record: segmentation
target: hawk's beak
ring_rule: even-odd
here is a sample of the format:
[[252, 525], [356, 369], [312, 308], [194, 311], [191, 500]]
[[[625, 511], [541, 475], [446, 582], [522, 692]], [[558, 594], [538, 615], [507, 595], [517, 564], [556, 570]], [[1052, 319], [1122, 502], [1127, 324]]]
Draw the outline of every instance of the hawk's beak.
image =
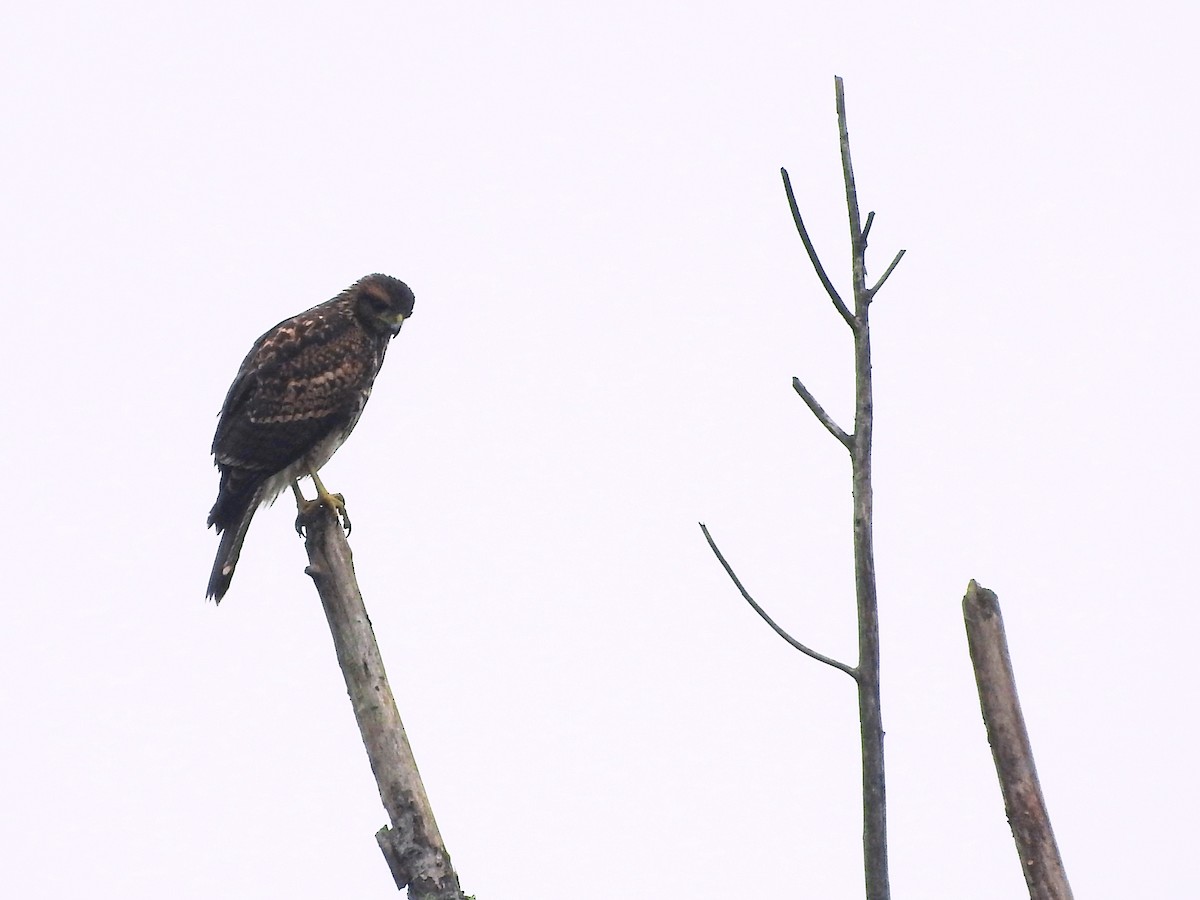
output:
[[390, 323], [390, 329], [393, 336], [397, 335], [401, 329], [403, 323], [405, 319], [405, 316], [401, 314], [396, 318], [394, 322]]

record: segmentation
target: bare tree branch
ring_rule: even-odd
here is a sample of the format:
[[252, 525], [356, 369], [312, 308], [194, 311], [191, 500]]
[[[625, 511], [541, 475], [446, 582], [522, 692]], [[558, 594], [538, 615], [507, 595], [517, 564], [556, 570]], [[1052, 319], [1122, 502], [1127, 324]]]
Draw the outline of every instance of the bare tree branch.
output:
[[847, 307], [824, 270], [803, 222], [786, 169], [781, 167], [781, 172], [789, 205], [795, 224], [811, 262], [818, 276], [836, 308], [843, 318], [852, 329], [858, 327], [854, 316]]
[[797, 377], [792, 385], [821, 424], [849, 451], [851, 467], [853, 553], [858, 632], [858, 663], [853, 668], [805, 647], [781, 629], [749, 595], [713, 541], [705, 525], [700, 526], [710, 547], [744, 598], [767, 623], [796, 650], [847, 673], [856, 680], [862, 757], [863, 849], [866, 900], [890, 900], [888, 857], [883, 721], [881, 712], [879, 619], [873, 543], [873, 493], [871, 471], [873, 420], [873, 398], [869, 319], [870, 299], [892, 273], [903, 254], [902, 250], [870, 291], [866, 284], [865, 248], [875, 214], [869, 213], [864, 227], [861, 221], [850, 152], [842, 78], [834, 78], [840, 150], [851, 234], [851, 258], [854, 311], [850, 311], [832, 284], [818, 258], [802, 219], [786, 169], [781, 169], [786, 195], [796, 226], [814, 269], [842, 318], [852, 327], [854, 350], [855, 390], [854, 431], [849, 435], [838, 426]]
[[842, 78], [835, 76], [835, 96], [843, 174], [851, 235], [852, 280], [857, 327], [854, 331], [855, 389], [855, 413], [851, 465], [855, 588], [859, 631], [858, 696], [862, 758], [864, 871], [867, 900], [890, 900], [888, 856], [884, 737], [881, 708], [879, 618], [873, 544], [873, 488], [872, 483], [873, 389], [868, 311], [870, 299], [865, 282], [865, 233], [862, 227], [851, 158]]
[[905, 254], [907, 250], [901, 249], [880, 278], [873, 287], [868, 290], [868, 297], [873, 298], [891, 274]]
[[815, 651], [796, 640], [780, 627], [748, 593], [715, 543], [704, 523], [698, 523], [711, 549], [743, 597], [771, 628], [793, 647], [813, 659], [844, 672], [857, 681], [859, 676], [854, 668], [832, 658]]
[[834, 437], [848, 449], [853, 450], [853, 437], [845, 433], [831, 418], [811, 393], [798, 378], [793, 377], [793, 388], [801, 397], [818, 420]]
[[306, 570], [316, 585], [332, 634], [336, 652], [383, 805], [388, 812], [392, 827], [383, 827], [376, 837], [399, 889], [409, 886], [409, 900], [465, 900], [439, 831], [391, 691], [374, 633], [354, 573], [351, 550], [336, 517], [322, 506], [305, 523], [306, 548], [310, 563]]
[[1021, 709], [997, 595], [971, 580], [962, 603], [970, 656], [975, 672], [982, 713], [1000, 784], [1006, 811], [1031, 900], [1070, 900], [1073, 896], [1054, 835], [1036, 771], [1030, 740]]

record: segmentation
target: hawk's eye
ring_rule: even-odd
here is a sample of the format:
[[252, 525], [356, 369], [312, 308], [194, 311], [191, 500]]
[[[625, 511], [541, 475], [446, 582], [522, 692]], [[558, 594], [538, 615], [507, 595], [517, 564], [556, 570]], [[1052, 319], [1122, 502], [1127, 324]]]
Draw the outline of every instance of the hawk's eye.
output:
[[373, 310], [377, 313], [383, 313], [389, 306], [389, 302], [386, 298], [376, 295], [371, 295], [370, 304]]

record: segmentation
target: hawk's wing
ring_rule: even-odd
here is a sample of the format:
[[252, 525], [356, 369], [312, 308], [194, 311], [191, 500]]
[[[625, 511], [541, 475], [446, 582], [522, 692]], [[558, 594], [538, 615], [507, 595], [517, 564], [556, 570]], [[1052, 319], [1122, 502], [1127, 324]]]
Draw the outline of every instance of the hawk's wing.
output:
[[354, 322], [323, 304], [277, 325], [260, 338], [248, 354], [227, 394], [213, 442], [213, 453], [218, 464], [269, 476], [282, 471], [339, 429], [344, 429], [357, 414], [364, 385], [368, 386], [377, 365]]
[[222, 407], [212, 450], [221, 473], [219, 494], [209, 516], [209, 525], [215, 525], [222, 538], [209, 582], [208, 595], [219, 602], [227, 590], [248, 528], [259, 503], [272, 498], [265, 495], [284, 486], [271, 481], [336, 434], [342, 439], [357, 417], [380, 362], [350, 317], [339, 314], [332, 301], [280, 323], [257, 340], [241, 366]]

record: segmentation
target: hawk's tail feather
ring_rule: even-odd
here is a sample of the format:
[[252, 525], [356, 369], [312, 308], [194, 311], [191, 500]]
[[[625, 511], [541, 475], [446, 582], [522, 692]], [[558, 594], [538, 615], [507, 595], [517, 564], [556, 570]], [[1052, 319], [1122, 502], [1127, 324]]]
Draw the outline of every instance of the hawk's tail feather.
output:
[[207, 596], [219, 604], [230, 585], [247, 531], [260, 502], [263, 484], [260, 480], [255, 483], [237, 485], [241, 490], [227, 492], [225, 483], [209, 518], [209, 524], [215, 526], [222, 536], [207, 588]]
[[217, 499], [208, 517], [208, 526], [216, 526], [218, 532], [222, 532], [239, 523], [248, 505], [254, 506], [265, 479], [264, 473], [227, 466], [222, 466], [221, 471], [220, 485]]
[[246, 533], [257, 507], [257, 503], [252, 503], [247, 508], [237, 526], [225, 529], [223, 533], [208, 585], [207, 596], [219, 604], [229, 588]]

